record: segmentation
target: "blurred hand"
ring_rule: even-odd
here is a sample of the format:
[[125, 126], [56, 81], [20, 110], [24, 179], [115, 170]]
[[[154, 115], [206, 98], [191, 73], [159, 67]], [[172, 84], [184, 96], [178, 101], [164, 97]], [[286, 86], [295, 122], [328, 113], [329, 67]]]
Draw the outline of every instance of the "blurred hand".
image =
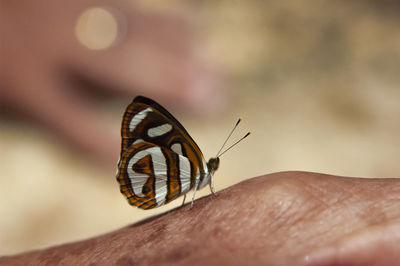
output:
[[400, 265], [400, 179], [370, 179], [348, 178], [305, 172], [282, 172], [251, 179], [219, 192], [218, 196], [209, 196], [196, 201], [191, 211], [188, 205], [108, 234], [87, 240], [12, 257], [0, 259], [0, 265], [50, 264], [81, 265], [97, 264], [112, 265], [356, 265]]
[[[1, 43], [0, 52], [1, 59], [0, 86], [1, 92], [0, 103], [4, 111], [15, 113], [39, 123], [81, 149], [104, 161], [115, 164], [119, 152], [120, 140], [104, 127], [104, 117], [84, 90], [89, 88], [96, 93], [122, 97], [129, 103], [134, 95], [143, 94], [176, 106], [187, 107], [195, 111], [204, 111], [217, 106], [222, 92], [217, 90], [217, 82], [212, 70], [196, 53], [193, 48], [191, 32], [186, 21], [182, 18], [155, 13], [146, 13], [126, 2], [112, 1], [51, 1], [39, 0], [37, 1], [2, 1], [0, 20]], [[79, 43], [75, 35], [76, 22], [80, 14], [88, 8], [100, 4], [118, 14], [117, 20], [124, 22], [125, 33], [115, 45], [100, 51], [89, 50]]]

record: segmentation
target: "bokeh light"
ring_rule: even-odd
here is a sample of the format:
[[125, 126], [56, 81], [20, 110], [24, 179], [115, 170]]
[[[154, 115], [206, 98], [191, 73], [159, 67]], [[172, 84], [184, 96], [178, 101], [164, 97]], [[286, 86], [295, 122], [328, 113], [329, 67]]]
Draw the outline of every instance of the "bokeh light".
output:
[[89, 49], [94, 50], [100, 50], [108, 48], [114, 44], [118, 37], [118, 25], [117, 20], [114, 15], [110, 11], [105, 8], [101, 7], [93, 7], [83, 11], [77, 20], [75, 31], [76, 37], [81, 44]]

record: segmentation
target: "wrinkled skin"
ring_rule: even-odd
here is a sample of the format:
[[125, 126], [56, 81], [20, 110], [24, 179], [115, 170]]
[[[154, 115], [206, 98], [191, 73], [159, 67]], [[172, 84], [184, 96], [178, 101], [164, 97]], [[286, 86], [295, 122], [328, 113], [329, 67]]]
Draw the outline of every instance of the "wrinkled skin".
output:
[[[167, 106], [176, 106], [200, 113], [215, 109], [219, 104], [221, 88], [213, 68], [194, 47], [195, 39], [187, 19], [173, 15], [144, 11], [136, 7], [135, 2], [127, 1], [59, 0], [55, 1], [37, 0], [20, 0], [18, 1], [1, 1], [0, 16], [0, 110], [33, 122], [50, 131], [71, 146], [77, 148], [109, 166], [114, 166], [119, 153], [120, 141], [118, 134], [112, 134], [110, 128], [105, 127], [107, 118], [94, 99], [102, 95], [103, 100], [108, 100], [112, 97], [120, 97], [127, 104], [139, 93], [158, 100]], [[108, 49], [97, 51], [90, 50], [80, 44], [75, 36], [75, 27], [79, 15], [87, 9], [94, 6], [102, 6], [117, 10], [125, 23], [126, 33], [120, 41]]]
[[161, 215], [92, 239], [10, 257], [0, 258], [0, 265], [53, 265], [57, 264], [70, 265], [313, 265], [400, 265], [400, 179], [371, 179], [349, 178], [305, 172], [282, 172], [249, 179], [219, 192], [217, 196], [211, 195], [196, 201], [192, 210], [186, 205]]

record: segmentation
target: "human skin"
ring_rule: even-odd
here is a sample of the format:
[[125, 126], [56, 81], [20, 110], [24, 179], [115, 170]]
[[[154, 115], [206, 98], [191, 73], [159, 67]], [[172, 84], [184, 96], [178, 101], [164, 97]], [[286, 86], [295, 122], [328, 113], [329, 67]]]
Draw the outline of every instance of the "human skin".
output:
[[189, 209], [189, 204], [107, 234], [86, 240], [14, 256], [0, 258], [0, 265], [249, 265], [400, 265], [400, 179], [370, 179], [343, 177], [305, 172], [280, 172], [250, 179], [218, 192], [217, 196], [211, 195], [195, 201], [193, 209]]

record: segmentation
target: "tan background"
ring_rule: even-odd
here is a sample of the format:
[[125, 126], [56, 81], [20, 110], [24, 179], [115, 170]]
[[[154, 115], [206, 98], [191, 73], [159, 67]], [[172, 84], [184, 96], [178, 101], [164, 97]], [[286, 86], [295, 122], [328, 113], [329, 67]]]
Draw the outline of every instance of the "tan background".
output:
[[[349, 176], [372, 177], [399, 177], [400, 139], [400, 31], [399, 4], [395, 1], [227, 1], [174, 2], [172, 6], [158, 3], [145, 6], [149, 9], [160, 9], [166, 12], [187, 12], [195, 24], [198, 49], [208, 49], [225, 72], [230, 99], [227, 109], [206, 117], [194, 117], [182, 110], [173, 110], [175, 114], [203, 150], [206, 158], [214, 155], [238, 117], [243, 117], [244, 121], [235, 134], [236, 139], [250, 129], [254, 134], [222, 158], [220, 170], [216, 173], [216, 186], [218, 190], [254, 176], [277, 171], [296, 170], [314, 171]], [[179, 200], [157, 210], [143, 211], [129, 206], [118, 190], [114, 169], [105, 168], [72, 151], [56, 138], [39, 129], [16, 120], [2, 119], [0, 134], [0, 254], [9, 254], [85, 238], [110, 231], [179, 205]], [[104, 107], [104, 111], [112, 121], [112, 127], [118, 135], [122, 112], [131, 99]], [[209, 194], [209, 189], [205, 187], [198, 196]]]

